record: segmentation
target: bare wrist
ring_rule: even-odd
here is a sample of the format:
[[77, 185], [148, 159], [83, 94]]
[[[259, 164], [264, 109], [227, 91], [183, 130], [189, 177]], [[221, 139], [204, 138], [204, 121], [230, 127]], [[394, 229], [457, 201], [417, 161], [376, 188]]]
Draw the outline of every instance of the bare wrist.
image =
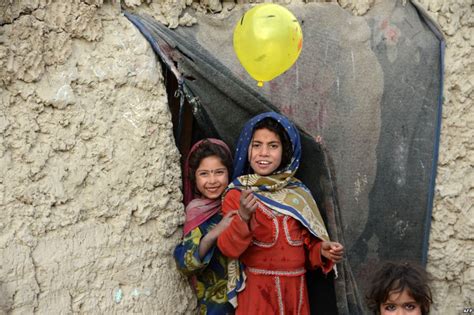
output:
[[208, 236], [211, 242], [212, 241], [216, 241], [218, 237], [220, 234], [219, 228], [217, 226], [215, 227], [211, 230], [208, 232]]
[[248, 223], [250, 219], [250, 216], [246, 218], [242, 215], [240, 211], [238, 211], [238, 216], [239, 214], [240, 219], [246, 223]]

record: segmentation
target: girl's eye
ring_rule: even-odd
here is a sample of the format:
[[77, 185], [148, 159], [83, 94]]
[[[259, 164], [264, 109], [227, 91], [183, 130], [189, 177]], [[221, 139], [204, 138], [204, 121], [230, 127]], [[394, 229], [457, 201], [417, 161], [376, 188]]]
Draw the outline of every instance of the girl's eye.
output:
[[405, 307], [405, 309], [409, 310], [413, 310], [417, 307], [416, 306], [415, 304], [406, 304]]
[[257, 148], [261, 145], [258, 143], [252, 143], [252, 147], [255, 148]]
[[208, 176], [208, 172], [198, 172], [198, 174], [197, 175], [201, 177], [205, 177]]
[[221, 176], [225, 174], [225, 171], [223, 170], [219, 170], [215, 171], [215, 174], [219, 176]]
[[273, 149], [277, 149], [279, 146], [276, 144], [272, 144], [270, 147]]
[[388, 311], [394, 311], [396, 309], [396, 305], [392, 304], [389, 304], [385, 305], [384, 309]]

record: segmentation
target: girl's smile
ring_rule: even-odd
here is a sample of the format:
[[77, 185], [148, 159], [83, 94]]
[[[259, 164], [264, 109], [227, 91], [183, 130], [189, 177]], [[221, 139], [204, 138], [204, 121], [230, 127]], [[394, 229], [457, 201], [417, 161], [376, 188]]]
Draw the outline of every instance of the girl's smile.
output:
[[219, 157], [215, 156], [209, 156], [203, 159], [202, 159], [197, 169], [195, 174], [196, 182], [196, 187], [199, 192], [205, 197], [209, 199], [215, 199], [219, 198], [228, 184], [228, 173], [227, 169]]

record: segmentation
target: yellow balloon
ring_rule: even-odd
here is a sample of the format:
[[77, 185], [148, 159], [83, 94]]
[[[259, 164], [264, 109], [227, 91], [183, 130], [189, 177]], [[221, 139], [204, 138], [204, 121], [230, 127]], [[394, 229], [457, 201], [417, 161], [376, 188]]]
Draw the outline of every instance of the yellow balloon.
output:
[[246, 12], [238, 22], [234, 30], [233, 43], [236, 54], [240, 62], [251, 77], [258, 81], [258, 86], [263, 86], [263, 82], [269, 81], [283, 73], [291, 67], [298, 58], [302, 48], [303, 37], [301, 28], [297, 19], [289, 10], [282, 6], [271, 3], [265, 3], [257, 5]]

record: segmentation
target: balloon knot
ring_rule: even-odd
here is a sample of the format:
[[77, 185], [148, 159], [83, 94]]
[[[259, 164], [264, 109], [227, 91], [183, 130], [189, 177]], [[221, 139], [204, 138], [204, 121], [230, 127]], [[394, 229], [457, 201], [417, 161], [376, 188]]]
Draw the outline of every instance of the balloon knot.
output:
[[257, 85], [259, 86], [257, 87], [263, 87], [264, 83], [262, 81], [258, 81]]

